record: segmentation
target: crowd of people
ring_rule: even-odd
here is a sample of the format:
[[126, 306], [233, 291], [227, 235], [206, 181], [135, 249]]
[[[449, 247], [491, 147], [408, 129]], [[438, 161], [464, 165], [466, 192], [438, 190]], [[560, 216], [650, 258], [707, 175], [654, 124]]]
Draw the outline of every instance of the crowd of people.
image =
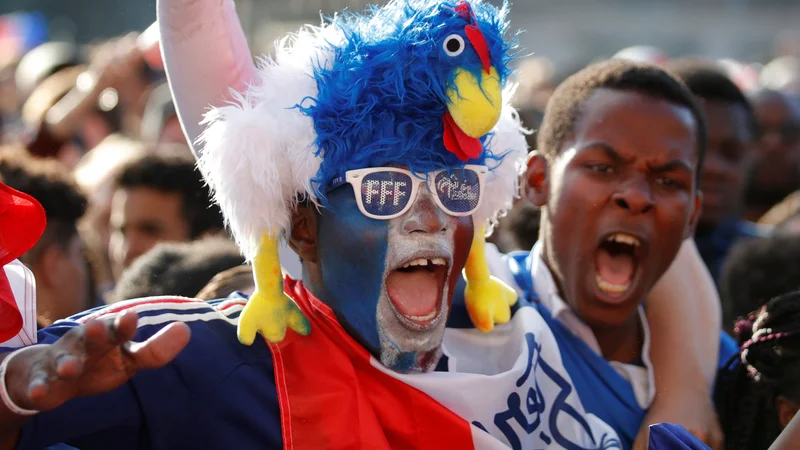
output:
[[[8, 59], [0, 69], [0, 182], [40, 203], [47, 222], [39, 240], [17, 258], [36, 279], [33, 330], [40, 346], [0, 343], [0, 448], [637, 448], [679, 437], [687, 448], [768, 449], [792, 423], [800, 405], [800, 161], [800, 55], [778, 55], [764, 65], [668, 53], [637, 45], [568, 73], [557, 73], [543, 58], [516, 61], [502, 11], [480, 1], [398, 0], [369, 14], [338, 17], [327, 27], [299, 34], [270, 61], [254, 66], [231, 5], [211, 1], [159, 0], [160, 39], [153, 39], [156, 28], [88, 45], [51, 41]], [[434, 78], [454, 68], [446, 58], [463, 58], [450, 81], [439, 86]], [[460, 109], [478, 91], [491, 101]], [[520, 84], [511, 97], [499, 97], [501, 85]], [[17, 238], [0, 235], [0, 257], [6, 244]], [[424, 56], [430, 40], [437, 56]], [[443, 189], [439, 174], [452, 174]], [[436, 182], [414, 180], [421, 172]]]

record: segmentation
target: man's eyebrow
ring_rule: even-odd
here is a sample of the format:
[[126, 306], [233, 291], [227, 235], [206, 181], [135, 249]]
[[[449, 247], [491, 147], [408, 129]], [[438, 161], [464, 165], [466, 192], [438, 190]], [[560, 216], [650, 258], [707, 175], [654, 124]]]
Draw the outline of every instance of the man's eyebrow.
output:
[[587, 143], [578, 148], [579, 152], [591, 150], [601, 150], [608, 157], [615, 162], [624, 162], [625, 158], [621, 155], [610, 145], [605, 142], [601, 141], [594, 141]]
[[650, 166], [652, 171], [664, 173], [662, 172], [679, 171], [692, 172], [692, 168], [690, 164], [683, 160], [676, 159], [668, 162], [664, 164]]

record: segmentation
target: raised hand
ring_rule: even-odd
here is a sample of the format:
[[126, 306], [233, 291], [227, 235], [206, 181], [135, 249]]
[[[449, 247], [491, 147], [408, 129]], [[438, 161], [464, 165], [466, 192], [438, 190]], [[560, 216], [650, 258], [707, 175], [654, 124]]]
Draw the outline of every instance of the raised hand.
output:
[[110, 391], [125, 383], [139, 371], [161, 367], [174, 359], [189, 342], [190, 331], [187, 325], [182, 323], [171, 324], [143, 343], [130, 342], [137, 330], [137, 315], [131, 311], [118, 316], [114, 321], [91, 321], [70, 331], [54, 344], [31, 347], [10, 356], [5, 379], [10, 398], [19, 407], [30, 410], [45, 411], [53, 409], [73, 398], [95, 395]]

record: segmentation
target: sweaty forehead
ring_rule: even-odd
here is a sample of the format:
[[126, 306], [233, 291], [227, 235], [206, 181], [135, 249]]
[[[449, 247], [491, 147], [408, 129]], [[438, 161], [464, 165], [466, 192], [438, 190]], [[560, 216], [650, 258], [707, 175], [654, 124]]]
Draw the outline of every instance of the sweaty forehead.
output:
[[599, 140], [613, 147], [633, 145], [640, 148], [645, 148], [651, 145], [664, 146], [672, 148], [688, 148], [693, 151], [696, 146], [696, 122], [690, 110], [682, 106], [637, 92], [604, 88], [596, 90], [581, 106], [579, 114], [571, 134], [578, 141]]

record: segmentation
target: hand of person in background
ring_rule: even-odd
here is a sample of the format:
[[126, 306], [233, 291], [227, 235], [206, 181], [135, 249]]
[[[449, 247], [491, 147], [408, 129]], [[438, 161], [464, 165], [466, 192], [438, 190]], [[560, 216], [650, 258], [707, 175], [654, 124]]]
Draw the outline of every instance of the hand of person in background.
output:
[[661, 423], [670, 423], [680, 425], [714, 450], [723, 450], [724, 437], [708, 389], [703, 382], [698, 382], [696, 391], [686, 390], [679, 393], [675, 392], [659, 393], [648, 412], [643, 422], [633, 448], [635, 450], [648, 450], [649, 432], [650, 425]]
[[[111, 40], [103, 44], [93, 52], [88, 69], [78, 77], [75, 88], [48, 111], [46, 121], [51, 133], [58, 138], [66, 139], [79, 132], [87, 116], [99, 111], [110, 111], [117, 108], [124, 118], [132, 114], [135, 116], [143, 110], [143, 98], [149, 83], [143, 76], [144, 58], [137, 41], [140, 34], [132, 33], [119, 38]], [[123, 124], [124, 128], [136, 129], [137, 124]], [[91, 142], [87, 151], [99, 142]]]
[[[137, 314], [131, 312], [120, 315], [115, 321], [90, 321], [85, 325], [71, 330], [55, 343], [51, 345], [39, 345], [16, 351], [8, 356], [5, 380], [7, 391], [12, 402], [22, 409], [38, 411], [51, 410], [74, 398], [101, 394], [115, 389], [125, 383], [139, 371], [161, 367], [172, 361], [189, 342], [191, 332], [185, 323], [173, 323], [143, 343], [131, 343], [137, 329]], [[0, 422], [4, 422], [6, 418], [15, 417], [7, 407], [0, 406]], [[8, 436], [0, 436], [1, 443]]]
[[144, 61], [142, 53], [138, 45], [139, 33], [130, 33], [124, 36], [109, 41], [101, 45], [93, 54], [87, 72], [87, 77], [83, 82], [88, 84], [81, 87], [82, 79], [78, 83], [78, 87], [86, 91], [96, 86], [101, 89], [112, 88], [119, 90], [132, 79], [140, 76], [140, 68]]

